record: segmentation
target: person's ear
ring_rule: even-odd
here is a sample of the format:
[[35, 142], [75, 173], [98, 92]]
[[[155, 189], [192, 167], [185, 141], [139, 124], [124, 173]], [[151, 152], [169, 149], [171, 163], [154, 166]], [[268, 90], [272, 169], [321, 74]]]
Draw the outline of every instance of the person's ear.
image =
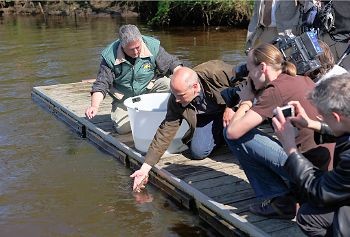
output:
[[259, 66], [259, 70], [260, 69], [262, 73], [265, 73], [267, 68], [267, 64], [265, 62], [261, 62]]
[[193, 88], [195, 92], [199, 92], [200, 88], [199, 90], [200, 86], [199, 88], [199, 84], [200, 83], [196, 82], [193, 84]]
[[196, 83], [193, 83], [193, 88], [196, 89], [198, 88], [198, 82], [194, 82]]
[[332, 115], [338, 123], [339, 123], [341, 119], [341, 115], [340, 114], [336, 112], [332, 112]]

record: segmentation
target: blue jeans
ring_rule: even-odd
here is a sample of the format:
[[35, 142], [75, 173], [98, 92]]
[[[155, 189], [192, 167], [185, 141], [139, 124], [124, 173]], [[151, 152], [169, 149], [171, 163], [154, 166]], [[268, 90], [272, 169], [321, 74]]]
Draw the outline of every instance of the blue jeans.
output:
[[290, 192], [290, 191], [285, 179], [289, 180], [286, 171], [282, 168], [287, 159], [287, 154], [286, 154], [278, 141], [270, 136], [262, 132], [257, 129], [253, 129], [240, 138], [235, 140], [228, 139], [226, 135], [226, 129], [224, 129], [224, 136], [230, 150], [239, 161], [241, 166], [245, 173], [254, 191], [257, 198], [263, 200], [270, 199], [274, 197], [281, 196]]
[[224, 143], [223, 133], [222, 135], [223, 126], [222, 113], [219, 113], [214, 115], [197, 115], [197, 124], [191, 141], [190, 148], [191, 154], [193, 159], [203, 159], [207, 157], [214, 149]]

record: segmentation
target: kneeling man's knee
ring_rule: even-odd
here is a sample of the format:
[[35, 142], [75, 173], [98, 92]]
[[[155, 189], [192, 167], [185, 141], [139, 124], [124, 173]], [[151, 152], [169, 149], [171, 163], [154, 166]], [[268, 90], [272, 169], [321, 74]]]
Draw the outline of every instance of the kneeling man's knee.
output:
[[210, 156], [211, 150], [209, 152], [209, 150], [198, 147], [191, 147], [191, 158], [195, 160], [200, 160], [205, 159], [209, 154]]

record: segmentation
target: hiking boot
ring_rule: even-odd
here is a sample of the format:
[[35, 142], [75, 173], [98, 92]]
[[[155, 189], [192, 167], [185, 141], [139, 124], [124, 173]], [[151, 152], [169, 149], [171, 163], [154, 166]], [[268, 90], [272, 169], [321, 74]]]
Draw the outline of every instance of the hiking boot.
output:
[[270, 200], [266, 200], [261, 203], [249, 205], [249, 211], [256, 215], [262, 216], [275, 219], [286, 219], [290, 220], [294, 218], [296, 214], [296, 203], [293, 197], [289, 196], [284, 196], [280, 197], [276, 197]]

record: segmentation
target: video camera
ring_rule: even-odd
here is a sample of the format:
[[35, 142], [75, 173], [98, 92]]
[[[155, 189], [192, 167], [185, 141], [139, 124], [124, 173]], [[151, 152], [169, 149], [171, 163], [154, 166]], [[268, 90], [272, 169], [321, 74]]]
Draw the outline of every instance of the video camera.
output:
[[321, 67], [321, 62], [316, 58], [323, 53], [323, 50], [318, 43], [317, 34], [315, 31], [309, 31], [305, 32], [299, 36], [292, 36], [286, 35], [277, 37], [272, 43], [280, 50], [284, 57], [286, 61], [288, 61], [292, 63], [296, 66], [297, 70], [297, 74], [304, 75], [309, 72], [313, 71]]
[[[313, 71], [321, 67], [321, 63], [317, 57], [323, 53], [323, 50], [319, 44], [316, 31], [307, 31], [299, 36], [289, 35], [278, 36], [272, 43], [274, 45], [278, 48], [283, 55], [285, 60], [292, 63], [296, 66], [298, 75], [304, 75], [309, 72]], [[232, 84], [238, 81], [242, 81], [242, 78], [248, 76], [248, 71], [245, 64], [240, 64], [235, 69], [236, 73], [236, 77], [230, 80]]]

